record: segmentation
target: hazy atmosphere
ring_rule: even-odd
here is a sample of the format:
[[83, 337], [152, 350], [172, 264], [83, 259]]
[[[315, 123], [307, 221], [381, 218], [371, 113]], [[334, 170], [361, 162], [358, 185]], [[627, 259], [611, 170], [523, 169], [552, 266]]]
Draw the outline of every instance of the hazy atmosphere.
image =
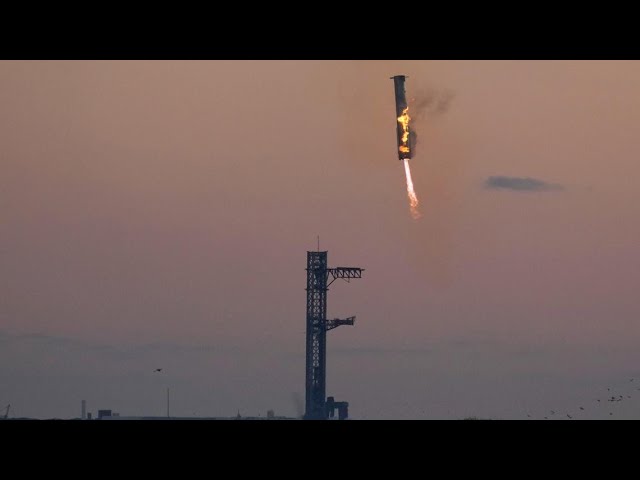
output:
[[[640, 61], [0, 61], [0, 409], [11, 403], [11, 417], [78, 418], [82, 399], [90, 412], [109, 408], [123, 415], [166, 415], [166, 388], [171, 389], [171, 414], [178, 416], [276, 415], [301, 416], [305, 390], [305, 320], [306, 250], [328, 250], [329, 265], [364, 267], [362, 280], [332, 283], [328, 297], [328, 318], [357, 316], [355, 325], [328, 332], [327, 394], [348, 402], [351, 419], [568, 418], [638, 418], [640, 414], [640, 187]], [[403, 166], [397, 156], [393, 75], [406, 74], [406, 92], [418, 141], [410, 166], [421, 216], [414, 220], [409, 211]], [[606, 402], [614, 393], [625, 401]]]

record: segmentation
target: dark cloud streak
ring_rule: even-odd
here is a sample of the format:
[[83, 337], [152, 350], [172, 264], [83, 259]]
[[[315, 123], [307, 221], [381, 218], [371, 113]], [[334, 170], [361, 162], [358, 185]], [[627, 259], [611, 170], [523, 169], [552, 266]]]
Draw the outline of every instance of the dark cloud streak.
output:
[[497, 190], [509, 190], [523, 192], [535, 192], [558, 191], [564, 190], [564, 186], [557, 184], [553, 184], [537, 179], [525, 177], [490, 176], [485, 180], [484, 185], [486, 189]]

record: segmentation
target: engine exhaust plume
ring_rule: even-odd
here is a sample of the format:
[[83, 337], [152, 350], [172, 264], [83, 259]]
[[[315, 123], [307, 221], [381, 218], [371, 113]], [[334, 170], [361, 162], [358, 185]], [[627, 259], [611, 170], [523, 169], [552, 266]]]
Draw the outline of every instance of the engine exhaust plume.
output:
[[413, 218], [417, 220], [421, 215], [418, 209], [419, 202], [416, 195], [413, 185], [409, 164], [409, 160], [405, 158], [404, 163], [407, 186], [407, 192], [409, 200], [410, 206], [410, 211]]

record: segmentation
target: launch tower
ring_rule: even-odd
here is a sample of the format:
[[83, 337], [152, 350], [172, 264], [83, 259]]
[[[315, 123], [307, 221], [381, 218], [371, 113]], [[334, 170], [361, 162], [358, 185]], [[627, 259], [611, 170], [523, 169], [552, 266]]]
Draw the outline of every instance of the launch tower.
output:
[[354, 325], [355, 316], [344, 319], [338, 319], [326, 320], [328, 287], [337, 279], [344, 279], [348, 281], [355, 278], [361, 278], [363, 268], [345, 267], [328, 268], [327, 263], [327, 251], [307, 251], [307, 277], [306, 334], [306, 374], [305, 397], [305, 419], [327, 419], [334, 416], [334, 410], [338, 410], [339, 418], [344, 419], [348, 417], [348, 402], [336, 402], [333, 397], [326, 398], [326, 332], [342, 325]]

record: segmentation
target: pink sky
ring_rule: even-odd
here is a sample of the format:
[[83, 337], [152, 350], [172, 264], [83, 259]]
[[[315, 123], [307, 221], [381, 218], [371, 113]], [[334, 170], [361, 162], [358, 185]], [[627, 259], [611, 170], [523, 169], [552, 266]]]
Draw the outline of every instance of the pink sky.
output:
[[[175, 408], [185, 414], [234, 415], [237, 408], [294, 415], [290, 392], [304, 393], [305, 258], [319, 234], [331, 264], [366, 267], [363, 280], [331, 286], [329, 316], [358, 315], [357, 326], [330, 332], [328, 393], [349, 401], [353, 418], [456, 418], [466, 415], [514, 417], [543, 405], [572, 405], [599, 389], [605, 381], [639, 374], [638, 366], [640, 257], [640, 142], [640, 63], [611, 61], [284, 61], [120, 62], [0, 61], [0, 258], [2, 263], [0, 317], [2, 401], [30, 416], [75, 416], [84, 397], [91, 407], [154, 415], [165, 405], [161, 392], [166, 384], [176, 390]], [[448, 112], [415, 121], [420, 143], [411, 167], [423, 217], [414, 222], [409, 214], [402, 166], [396, 154], [392, 75], [406, 74], [409, 98], [430, 92], [454, 94]], [[529, 192], [488, 190], [483, 185], [488, 176], [529, 177], [564, 186], [563, 191]], [[163, 381], [146, 376], [157, 363], [167, 370]]]

